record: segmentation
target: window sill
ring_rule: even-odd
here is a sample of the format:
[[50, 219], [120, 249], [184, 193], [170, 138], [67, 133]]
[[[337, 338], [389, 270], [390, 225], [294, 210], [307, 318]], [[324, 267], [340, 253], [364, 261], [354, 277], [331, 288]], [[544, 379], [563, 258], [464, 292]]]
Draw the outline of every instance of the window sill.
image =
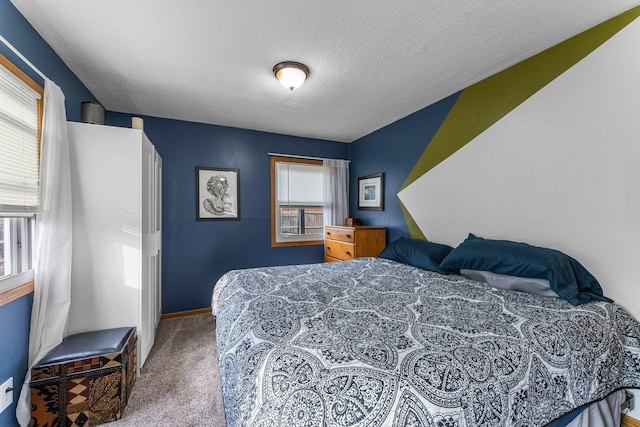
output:
[[272, 239], [272, 243], [271, 246], [274, 247], [280, 247], [301, 246], [322, 245], [324, 244], [324, 240], [313, 240], [291, 241], [285, 241], [281, 242], [273, 241]]
[[0, 292], [0, 307], [5, 305], [20, 298], [33, 292], [34, 290], [34, 281], [30, 279], [30, 281], [16, 286], [7, 290]]

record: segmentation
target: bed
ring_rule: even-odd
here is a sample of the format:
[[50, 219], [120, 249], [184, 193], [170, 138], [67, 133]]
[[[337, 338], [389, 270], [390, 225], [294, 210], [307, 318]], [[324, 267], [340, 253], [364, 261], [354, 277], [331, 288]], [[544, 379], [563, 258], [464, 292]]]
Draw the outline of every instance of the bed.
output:
[[557, 295], [547, 296], [500, 287], [458, 274], [469, 269], [441, 270], [443, 259], [452, 254], [451, 248], [416, 262], [416, 248], [405, 249], [386, 257], [361, 258], [346, 262], [257, 268], [229, 271], [215, 285], [211, 307], [216, 318], [217, 347], [227, 426], [524, 426], [567, 425], [584, 408], [607, 397], [619, 406], [620, 390], [640, 387], [640, 326], [623, 308], [583, 287], [574, 298], [589, 299], [575, 304], [558, 295], [563, 293], [561, 279], [547, 276]]

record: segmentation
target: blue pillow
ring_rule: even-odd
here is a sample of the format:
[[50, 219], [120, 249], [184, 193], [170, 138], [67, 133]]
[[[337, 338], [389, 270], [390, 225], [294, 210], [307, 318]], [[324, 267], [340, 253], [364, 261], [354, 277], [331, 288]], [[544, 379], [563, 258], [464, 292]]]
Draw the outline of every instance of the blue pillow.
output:
[[392, 260], [414, 266], [423, 269], [433, 271], [444, 274], [451, 272], [440, 267], [442, 260], [451, 252], [453, 248], [447, 245], [430, 242], [422, 240], [400, 238], [387, 246], [378, 257]]
[[449, 254], [440, 265], [440, 269], [466, 269], [490, 271], [494, 273], [520, 277], [547, 279], [553, 290], [562, 298], [574, 305], [586, 303], [593, 301], [604, 301], [613, 302], [608, 298], [604, 297], [599, 282], [578, 261], [559, 251], [506, 240], [494, 240], [484, 239], [469, 233], [469, 237], [453, 250]]

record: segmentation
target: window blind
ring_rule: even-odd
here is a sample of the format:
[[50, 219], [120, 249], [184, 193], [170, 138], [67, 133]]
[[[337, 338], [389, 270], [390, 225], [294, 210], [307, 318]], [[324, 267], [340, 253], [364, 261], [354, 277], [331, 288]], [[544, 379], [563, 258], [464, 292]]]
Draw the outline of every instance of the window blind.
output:
[[38, 129], [38, 101], [41, 96], [7, 68], [0, 64], [0, 214], [37, 212], [39, 208], [39, 152]]
[[277, 162], [277, 182], [278, 188], [277, 197], [279, 204], [283, 206], [290, 205], [315, 205], [322, 206], [323, 200], [323, 174], [321, 165], [304, 164], [284, 162]]

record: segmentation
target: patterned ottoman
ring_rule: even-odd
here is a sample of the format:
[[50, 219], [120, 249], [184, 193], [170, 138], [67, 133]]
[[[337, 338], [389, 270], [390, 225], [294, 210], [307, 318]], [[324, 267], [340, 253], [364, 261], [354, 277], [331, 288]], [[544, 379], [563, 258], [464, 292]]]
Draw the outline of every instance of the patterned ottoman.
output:
[[132, 327], [124, 327], [76, 334], [67, 337], [31, 369], [31, 426], [91, 426], [120, 419], [136, 380], [136, 329]]

